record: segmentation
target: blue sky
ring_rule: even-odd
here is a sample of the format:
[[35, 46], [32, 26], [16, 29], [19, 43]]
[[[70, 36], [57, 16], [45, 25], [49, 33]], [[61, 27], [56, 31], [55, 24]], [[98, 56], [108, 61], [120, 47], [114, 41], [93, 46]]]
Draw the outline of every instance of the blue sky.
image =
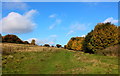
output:
[[2, 35], [10, 34], [14, 34], [18, 36], [23, 40], [28, 40], [29, 42], [32, 38], [36, 39], [37, 43], [39, 44], [43, 44], [48, 43], [52, 45], [59, 44], [65, 45], [70, 39], [72, 37], [82, 36], [85, 35], [92, 30], [97, 23], [104, 22], [111, 22], [116, 25], [118, 24], [118, 3], [116, 2], [19, 2], [17, 3], [3, 3], [2, 6], [2, 10], [3, 30]]

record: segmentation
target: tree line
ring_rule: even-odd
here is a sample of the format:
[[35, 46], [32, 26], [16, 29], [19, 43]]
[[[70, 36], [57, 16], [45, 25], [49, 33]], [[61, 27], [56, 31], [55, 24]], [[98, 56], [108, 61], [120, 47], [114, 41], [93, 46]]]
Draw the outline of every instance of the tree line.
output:
[[99, 50], [99, 51], [108, 48], [106, 47], [114, 46], [120, 44], [120, 32], [119, 34], [120, 30], [120, 26], [115, 26], [117, 25], [112, 24], [109, 22], [105, 23], [99, 23], [95, 26], [94, 30], [93, 30], [90, 32], [84, 37], [72, 37], [67, 44], [67, 45], [64, 46], [64, 48], [71, 50], [81, 51], [89, 53], [94, 53]]
[[[30, 44], [30, 45], [37, 45], [36, 42], [34, 39], [32, 39], [31, 43], [28, 42], [28, 41], [23, 41], [23, 40], [21, 40], [18, 36], [10, 34], [3, 36], [0, 34], [0, 42], [2, 42], [2, 43], [17, 43], [17, 44]], [[57, 48], [62, 48], [62, 45], [59, 44], [56, 44], [56, 46], [53, 46], [53, 45], [51, 46], [49, 44], [44, 44], [43, 46], [45, 46], [45, 47], [57, 47]], [[42, 46], [42, 45], [41, 46]]]

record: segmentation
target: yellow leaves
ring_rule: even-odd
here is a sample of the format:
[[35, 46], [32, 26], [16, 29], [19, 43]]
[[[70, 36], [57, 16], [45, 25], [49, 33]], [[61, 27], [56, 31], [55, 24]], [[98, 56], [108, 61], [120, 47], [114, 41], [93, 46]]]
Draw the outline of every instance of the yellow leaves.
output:
[[82, 37], [73, 37], [75, 38], [71, 38], [67, 45], [67, 49], [72, 49], [78, 51], [83, 50], [83, 44], [84, 38]]
[[117, 31], [118, 31], [116, 26], [110, 23], [101, 23], [96, 25], [94, 30], [93, 30], [91, 38], [88, 39], [90, 39], [89, 42], [88, 44], [87, 42], [88, 46], [87, 48], [93, 50], [103, 49], [111, 45], [119, 43], [118, 42], [117, 38], [118, 40], [118, 36], [116, 35], [118, 35]]

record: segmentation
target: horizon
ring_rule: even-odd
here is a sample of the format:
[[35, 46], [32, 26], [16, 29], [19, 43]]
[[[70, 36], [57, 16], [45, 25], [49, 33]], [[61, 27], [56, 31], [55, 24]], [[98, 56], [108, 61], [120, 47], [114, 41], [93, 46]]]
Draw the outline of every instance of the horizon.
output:
[[92, 30], [94, 29], [95, 25], [97, 25], [97, 23], [101, 23], [110, 22], [118, 26], [118, 2], [70, 2], [72, 3], [66, 2], [14, 2], [16, 3], [9, 2], [3, 2], [2, 5], [2, 12], [4, 12], [2, 15], [2, 19], [1, 19], [3, 23], [2, 24], [2, 36], [8, 34], [12, 34], [16, 35], [21, 39], [25, 41], [31, 41], [31, 39], [35, 39], [39, 45], [44, 44], [48, 44], [52, 45], [61, 44], [62, 46], [66, 45], [70, 38], [75, 37], [82, 37], [86, 35]]

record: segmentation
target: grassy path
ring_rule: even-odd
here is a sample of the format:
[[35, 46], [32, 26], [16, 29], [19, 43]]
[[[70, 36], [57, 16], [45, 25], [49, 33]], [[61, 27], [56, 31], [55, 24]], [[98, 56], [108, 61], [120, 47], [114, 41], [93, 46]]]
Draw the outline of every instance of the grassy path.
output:
[[[45, 48], [30, 46], [26, 46], [29, 48], [26, 49], [26, 47], [25, 45], [25, 49], [28, 51], [23, 51], [24, 49], [21, 51], [15, 52], [17, 53], [13, 53], [10, 55], [3, 55], [2, 60], [2, 70], [3, 74], [118, 74], [118, 58], [116, 57], [103, 56], [90, 54], [79, 52], [75, 52], [63, 49], [52, 48]], [[30, 51], [28, 50], [36, 50], [34, 51]], [[19, 49], [21, 49], [20, 47]]]

